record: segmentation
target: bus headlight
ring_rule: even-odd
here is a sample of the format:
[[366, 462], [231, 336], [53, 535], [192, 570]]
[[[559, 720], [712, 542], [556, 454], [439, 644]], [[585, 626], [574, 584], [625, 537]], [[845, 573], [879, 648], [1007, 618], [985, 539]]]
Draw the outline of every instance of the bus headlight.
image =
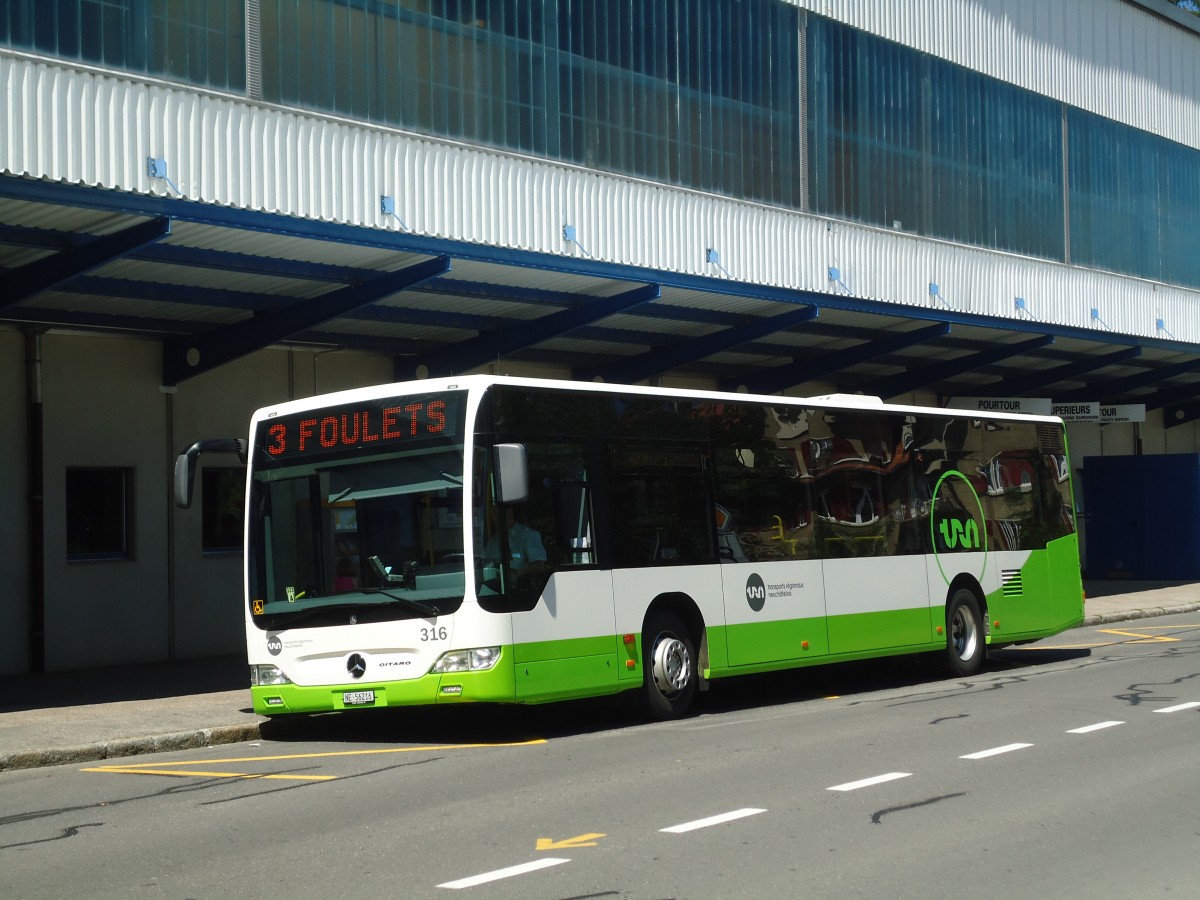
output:
[[445, 674], [487, 670], [493, 667], [500, 657], [500, 647], [486, 647], [463, 650], [450, 651], [442, 655], [435, 663], [430, 671], [435, 674]]
[[250, 680], [251, 686], [265, 686], [291, 684], [290, 679], [277, 667], [273, 665], [250, 665]]

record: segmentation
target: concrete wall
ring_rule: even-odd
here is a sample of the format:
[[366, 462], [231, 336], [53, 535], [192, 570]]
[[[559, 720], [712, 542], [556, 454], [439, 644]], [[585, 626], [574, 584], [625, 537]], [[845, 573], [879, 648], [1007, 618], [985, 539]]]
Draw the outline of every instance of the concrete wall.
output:
[[0, 470], [7, 474], [0, 481], [0, 572], [0, 665], [0, 674], [25, 672], [28, 668], [29, 595], [27, 521], [28, 509], [26, 435], [26, 390], [24, 337], [19, 331], [0, 328], [0, 419], [5, 425], [0, 431]]
[[[198, 497], [190, 510], [176, 510], [171, 499], [171, 473], [175, 455], [199, 437], [246, 436], [249, 417], [256, 407], [285, 399], [391, 380], [391, 358], [345, 351], [266, 350], [186, 382], [170, 394], [160, 388], [161, 346], [155, 340], [51, 332], [41, 337], [45, 448], [45, 667], [48, 671], [241, 652], [244, 643], [241, 552], [204, 553], [201, 544], [202, 509]], [[0, 465], [7, 474], [0, 488], [0, 584], [0, 674], [26, 672], [32, 665], [28, 645], [30, 596], [27, 513], [25, 337], [19, 330], [0, 329], [0, 422]], [[77, 467], [125, 467], [133, 476], [131, 553], [129, 559], [68, 561], [66, 470]], [[236, 457], [213, 456], [201, 464], [238, 468]]]
[[[42, 373], [44, 408], [46, 635], [46, 669], [55, 670], [165, 658], [167, 649], [166, 506], [164, 492], [166, 473], [164, 446], [166, 402], [158, 387], [161, 352], [156, 342], [49, 333], [42, 338]], [[126, 467], [133, 475], [131, 555], [129, 559], [80, 562], [67, 561], [67, 467]]]

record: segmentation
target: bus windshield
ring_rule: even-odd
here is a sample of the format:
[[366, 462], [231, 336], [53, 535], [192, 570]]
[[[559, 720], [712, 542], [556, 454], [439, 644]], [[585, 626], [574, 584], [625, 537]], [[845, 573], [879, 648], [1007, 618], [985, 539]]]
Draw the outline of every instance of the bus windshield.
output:
[[254, 621], [264, 630], [444, 615], [461, 605], [465, 586], [462, 513], [463, 447], [441, 444], [390, 454], [326, 459], [315, 465], [284, 466], [257, 471], [251, 485], [249, 598]]

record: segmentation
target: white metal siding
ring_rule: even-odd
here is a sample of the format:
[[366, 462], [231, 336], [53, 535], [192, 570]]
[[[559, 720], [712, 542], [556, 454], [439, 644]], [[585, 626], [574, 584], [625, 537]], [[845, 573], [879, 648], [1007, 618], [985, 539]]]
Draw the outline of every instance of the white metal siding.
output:
[[[395, 196], [398, 213], [415, 232], [454, 240], [568, 256], [588, 255], [607, 262], [785, 288], [841, 294], [846, 290], [827, 276], [835, 266], [852, 295], [908, 306], [935, 306], [927, 286], [935, 281], [954, 310], [1019, 320], [1014, 298], [1025, 297], [1030, 314], [1043, 322], [1155, 337], [1158, 317], [1175, 339], [1200, 343], [1200, 293], [1016, 256], [922, 239], [890, 230], [865, 227], [431, 139], [219, 95], [0, 53], [0, 121], [6, 126], [0, 147], [0, 172], [146, 194], [170, 194], [169, 186], [148, 176], [145, 158], [160, 155], [184, 196], [201, 202], [392, 231], [402, 226], [379, 212], [379, 195]], [[297, 239], [296, 257], [314, 259], [314, 249], [334, 261], [389, 254], [378, 251]], [[562, 240], [563, 224], [575, 226], [579, 247]], [[705, 261], [709, 247], [719, 252], [720, 268]]]

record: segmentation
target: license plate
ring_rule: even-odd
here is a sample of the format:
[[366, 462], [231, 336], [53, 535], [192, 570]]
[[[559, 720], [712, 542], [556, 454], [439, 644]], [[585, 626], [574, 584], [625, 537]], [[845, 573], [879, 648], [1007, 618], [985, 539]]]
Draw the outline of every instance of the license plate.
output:
[[347, 706], [360, 705], [371, 705], [375, 703], [375, 693], [373, 690], [343, 692], [343, 704]]

